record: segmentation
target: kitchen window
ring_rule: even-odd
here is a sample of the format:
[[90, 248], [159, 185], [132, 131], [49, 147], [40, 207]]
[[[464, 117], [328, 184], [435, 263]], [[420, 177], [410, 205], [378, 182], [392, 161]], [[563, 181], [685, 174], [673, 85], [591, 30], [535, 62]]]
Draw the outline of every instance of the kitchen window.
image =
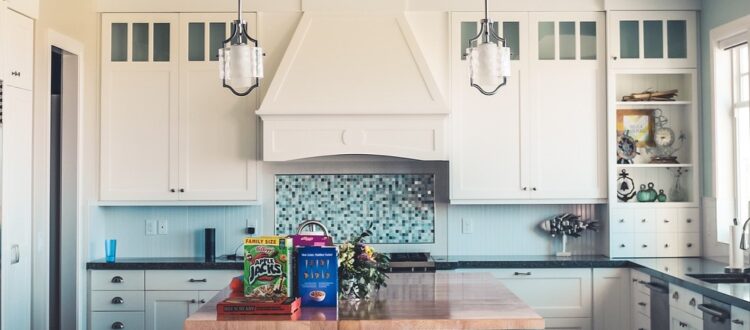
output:
[[750, 217], [750, 59], [748, 43], [750, 39], [750, 15], [712, 30], [710, 34], [712, 49], [712, 104], [713, 134], [706, 134], [712, 150], [713, 174], [707, 178], [712, 184], [707, 194], [716, 198], [716, 217], [718, 242], [729, 242], [728, 228], [735, 217], [741, 224]]

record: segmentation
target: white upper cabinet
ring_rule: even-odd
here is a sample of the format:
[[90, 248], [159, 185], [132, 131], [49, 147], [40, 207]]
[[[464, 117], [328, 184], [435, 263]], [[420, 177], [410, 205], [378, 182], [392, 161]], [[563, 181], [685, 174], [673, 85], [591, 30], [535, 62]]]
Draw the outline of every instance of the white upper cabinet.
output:
[[[11, 10], [6, 10], [0, 14], [0, 19], [5, 19], [2, 24], [3, 30], [0, 42], [2, 45], [3, 55], [5, 62], [2, 66], [3, 76], [7, 85], [29, 90], [33, 87], [34, 21], [29, 18]], [[1, 6], [0, 10], [4, 10]]]
[[606, 199], [606, 74], [604, 13], [532, 13], [530, 17], [529, 29], [531, 38], [529, 60], [529, 98], [530, 108], [529, 146], [530, 185], [534, 199]]
[[[181, 200], [257, 200], [256, 182], [258, 166], [256, 145], [257, 123], [255, 112], [257, 105], [257, 91], [243, 97], [236, 96], [222, 86], [218, 73], [218, 51], [232, 32], [231, 22], [237, 17], [233, 14], [180, 14], [179, 66], [180, 105], [179, 118], [179, 185]], [[255, 26], [255, 15], [246, 15], [249, 27]], [[251, 27], [250, 33], [257, 31]]]
[[605, 140], [606, 132], [604, 16], [600, 13], [526, 13], [492, 14], [500, 34], [505, 37], [512, 52], [512, 75], [494, 96], [485, 96], [469, 85], [468, 64], [464, 55], [468, 40], [477, 34], [477, 22], [483, 15], [476, 13], [453, 13], [452, 18], [451, 62], [453, 94], [451, 176], [451, 202], [456, 203], [522, 203], [599, 202], [606, 198], [606, 159]]
[[608, 51], [610, 64], [613, 68], [693, 68], [697, 67], [697, 20], [695, 11], [614, 11], [607, 14], [609, 37]]
[[37, 19], [39, 15], [39, 0], [6, 0], [8, 8], [12, 9], [26, 16]]
[[497, 199], [528, 199], [530, 195], [527, 168], [528, 149], [523, 145], [528, 140], [522, 135], [528, 133], [525, 128], [527, 119], [527, 105], [521, 102], [525, 97], [526, 89], [521, 86], [527, 75], [528, 41], [527, 22], [529, 14], [523, 13], [492, 15], [500, 34], [505, 36], [512, 50], [512, 75], [498, 93], [492, 96], [484, 96], [469, 84], [469, 66], [465, 55], [468, 41], [478, 33], [479, 26], [477, 22], [483, 17], [478, 13], [452, 13], [452, 35], [451, 60], [453, 87], [453, 109], [452, 122], [453, 126], [452, 151], [450, 165], [451, 189], [451, 200], [479, 201]]
[[[218, 71], [217, 50], [230, 33], [233, 14], [103, 14], [102, 36], [101, 200], [126, 202], [211, 201], [249, 202], [257, 200], [257, 152], [256, 148], [257, 122], [254, 112], [257, 107], [257, 93], [241, 98], [222, 87]], [[255, 16], [246, 14], [250, 25], [255, 26]]]
[[178, 99], [177, 14], [104, 14], [102, 18], [101, 139], [101, 200], [131, 201], [177, 200], [178, 179], [177, 175]]

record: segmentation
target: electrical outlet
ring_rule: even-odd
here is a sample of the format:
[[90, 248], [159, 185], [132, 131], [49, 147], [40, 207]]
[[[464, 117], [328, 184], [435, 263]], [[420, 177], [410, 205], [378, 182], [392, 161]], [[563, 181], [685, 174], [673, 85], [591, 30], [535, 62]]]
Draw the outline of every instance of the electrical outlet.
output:
[[146, 227], [145, 231], [145, 235], [149, 236], [156, 235], [157, 235], [157, 221], [152, 219], [147, 219], [145, 223], [145, 227]]
[[473, 223], [470, 219], [466, 219], [462, 218], [461, 220], [462, 224], [462, 234], [472, 234], [473, 232]]
[[168, 221], [164, 219], [160, 220], [158, 220], [158, 234], [161, 235], [167, 235], [168, 233]]

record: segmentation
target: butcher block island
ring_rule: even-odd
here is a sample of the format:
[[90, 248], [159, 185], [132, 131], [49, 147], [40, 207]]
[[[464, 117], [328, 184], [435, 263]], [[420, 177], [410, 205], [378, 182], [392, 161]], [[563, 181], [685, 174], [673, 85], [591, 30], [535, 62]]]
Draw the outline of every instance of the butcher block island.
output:
[[544, 319], [488, 273], [447, 273], [395, 273], [390, 275], [387, 288], [382, 288], [371, 300], [351, 301], [340, 301], [338, 307], [303, 308], [293, 315], [275, 316], [245, 316], [217, 317], [216, 304], [230, 295], [230, 289], [225, 289], [187, 319], [185, 323], [185, 330], [232, 329], [545, 329]]

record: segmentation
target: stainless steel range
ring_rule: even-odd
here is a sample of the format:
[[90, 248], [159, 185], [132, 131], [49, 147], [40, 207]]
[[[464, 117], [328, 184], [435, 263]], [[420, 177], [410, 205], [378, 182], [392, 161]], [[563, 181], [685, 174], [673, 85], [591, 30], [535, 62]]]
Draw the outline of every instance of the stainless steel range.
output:
[[436, 270], [434, 261], [428, 252], [410, 252], [408, 253], [390, 253], [391, 262], [390, 263], [390, 272], [395, 273], [407, 273], [411, 272], [424, 273], [434, 273]]

